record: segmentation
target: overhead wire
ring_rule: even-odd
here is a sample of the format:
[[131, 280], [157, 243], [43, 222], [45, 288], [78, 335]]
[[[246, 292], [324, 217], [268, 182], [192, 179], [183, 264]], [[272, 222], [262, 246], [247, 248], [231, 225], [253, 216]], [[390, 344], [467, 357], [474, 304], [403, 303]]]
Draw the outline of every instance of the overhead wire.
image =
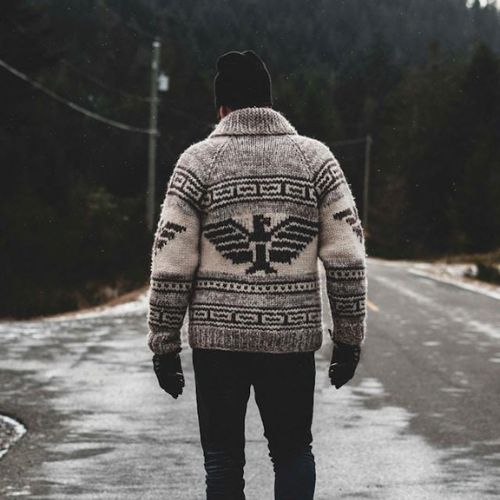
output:
[[[69, 61], [65, 57], [60, 57], [59, 62], [74, 72], [95, 84], [108, 91], [114, 92], [126, 98], [149, 103], [152, 101], [149, 97], [133, 94], [112, 86], [104, 82], [100, 79], [88, 73]], [[26, 29], [10, 18], [6, 18], [9, 23], [24, 37], [31, 42], [40, 44], [40, 40], [34, 40], [32, 36], [28, 34]], [[50, 50], [46, 45], [42, 44], [41, 45], [44, 49], [50, 52]]]
[[[104, 82], [100, 79], [88, 73], [63, 57], [58, 61], [70, 70], [83, 77], [90, 82], [108, 91], [113, 92], [127, 99], [131, 99], [146, 103], [151, 103], [151, 98], [130, 93], [121, 89], [112, 86]], [[150, 40], [156, 40], [158, 37], [133, 26], [125, 21], [115, 10], [107, 5], [101, 0], [99, 3], [102, 8], [107, 11], [116, 19], [130, 29], [139, 33]], [[202, 119], [169, 103], [170, 110], [209, 129], [213, 128], [213, 124]], [[9, 23], [23, 36], [32, 43], [40, 43], [39, 41], [35, 41], [25, 28], [21, 26], [15, 21], [10, 18], [6, 18]], [[42, 44], [47, 51], [51, 51], [48, 47]], [[91, 111], [85, 110], [89, 113], [97, 114]]]
[[59, 95], [39, 82], [32, 79], [6, 62], [0, 59], [0, 66], [15, 76], [24, 81], [53, 99], [82, 114], [88, 117], [116, 128], [127, 131], [151, 135], [158, 135], [158, 131], [146, 128], [137, 127], [129, 124], [105, 117], [87, 109]]
[[101, 80], [94, 76], [90, 75], [68, 61], [64, 57], [60, 61], [63, 65], [67, 67], [72, 71], [87, 79], [89, 81], [108, 91], [114, 92], [118, 94], [127, 99], [131, 99], [147, 103], [151, 103], [151, 98], [145, 96], [141, 96], [134, 94], [129, 93], [118, 88], [110, 86]]

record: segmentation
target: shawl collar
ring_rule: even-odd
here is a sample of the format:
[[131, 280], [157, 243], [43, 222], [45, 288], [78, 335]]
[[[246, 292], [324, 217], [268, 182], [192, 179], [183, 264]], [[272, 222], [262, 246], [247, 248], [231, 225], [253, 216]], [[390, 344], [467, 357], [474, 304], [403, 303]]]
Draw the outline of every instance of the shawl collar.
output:
[[222, 118], [208, 137], [239, 135], [282, 135], [297, 134], [296, 130], [284, 116], [279, 112], [268, 107], [248, 107], [235, 110]]

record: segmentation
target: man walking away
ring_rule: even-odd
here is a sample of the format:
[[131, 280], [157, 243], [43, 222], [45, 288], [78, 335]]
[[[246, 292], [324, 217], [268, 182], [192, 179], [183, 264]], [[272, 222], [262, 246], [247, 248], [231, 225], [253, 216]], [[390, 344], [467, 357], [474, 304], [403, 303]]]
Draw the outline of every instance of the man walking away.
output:
[[206, 473], [207, 500], [244, 499], [245, 417], [251, 385], [261, 417], [275, 474], [275, 500], [310, 500], [314, 495], [316, 477], [311, 430], [316, 370], [314, 354], [322, 344], [322, 319], [317, 257], [323, 261], [334, 327], [330, 334], [334, 347], [329, 373], [331, 383], [338, 389], [354, 376], [365, 334], [366, 292], [364, 237], [355, 203], [339, 162], [323, 142], [300, 135], [287, 119], [272, 108], [271, 80], [265, 64], [253, 51], [226, 53], [218, 59], [214, 83], [215, 105], [221, 120], [207, 138], [190, 146], [180, 157], [167, 186], [152, 251], [148, 326], [148, 340], [160, 386], [176, 399], [183, 391], [184, 381], [179, 354], [181, 350], [180, 329], [189, 305], [188, 339], [192, 351], [200, 436]]

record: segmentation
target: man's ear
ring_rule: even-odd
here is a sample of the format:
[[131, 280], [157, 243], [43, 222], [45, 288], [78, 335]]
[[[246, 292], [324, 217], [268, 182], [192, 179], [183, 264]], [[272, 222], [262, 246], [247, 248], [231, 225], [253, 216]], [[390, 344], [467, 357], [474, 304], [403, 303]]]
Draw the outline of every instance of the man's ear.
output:
[[218, 110], [218, 115], [220, 120], [221, 119], [228, 115], [232, 110], [232, 109], [224, 105], [221, 105]]

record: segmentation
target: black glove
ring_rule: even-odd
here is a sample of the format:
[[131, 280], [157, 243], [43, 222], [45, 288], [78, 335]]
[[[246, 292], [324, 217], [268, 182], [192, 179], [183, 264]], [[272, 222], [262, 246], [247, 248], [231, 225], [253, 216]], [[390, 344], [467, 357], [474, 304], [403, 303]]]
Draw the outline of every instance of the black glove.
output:
[[329, 372], [329, 376], [332, 384], [338, 389], [352, 379], [354, 375], [360, 359], [361, 349], [360, 345], [352, 345], [334, 341], [334, 347]]
[[173, 397], [176, 399], [181, 394], [182, 394], [185, 383], [179, 352], [172, 352], [174, 353], [160, 354], [154, 354], [153, 359], [153, 365], [160, 387]]

